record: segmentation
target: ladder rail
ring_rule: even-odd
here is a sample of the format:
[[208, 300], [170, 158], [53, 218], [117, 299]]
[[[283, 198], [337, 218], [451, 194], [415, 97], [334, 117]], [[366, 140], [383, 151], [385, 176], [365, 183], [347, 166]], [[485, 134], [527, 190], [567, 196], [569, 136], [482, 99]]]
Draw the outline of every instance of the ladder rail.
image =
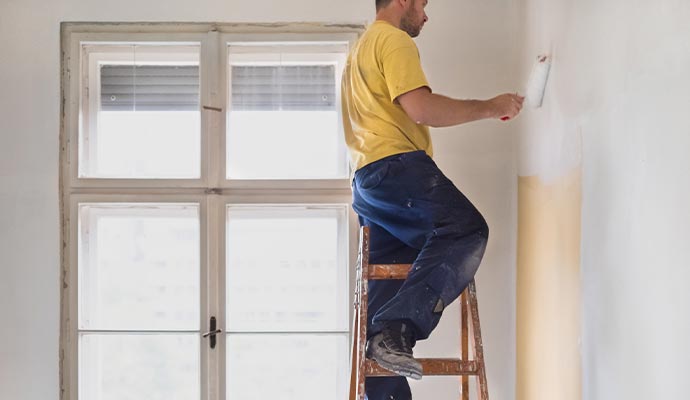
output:
[[[460, 337], [461, 357], [464, 361], [469, 359], [469, 335], [468, 333], [470, 328], [468, 315], [469, 313], [469, 305], [467, 293], [464, 290], [460, 297], [460, 323], [461, 333]], [[469, 400], [469, 376], [463, 374], [460, 378], [460, 392], [461, 400]]]
[[360, 330], [356, 332], [358, 344], [358, 369], [356, 397], [357, 400], [364, 400], [365, 396], [365, 383], [366, 377], [365, 368], [366, 354], [365, 356], [366, 334], [368, 319], [368, 287], [369, 265], [369, 236], [367, 227], [367, 232], [363, 232], [360, 236], [358, 264], [359, 269], [358, 274], [359, 281], [357, 285], [357, 289], [359, 293], [358, 310], [359, 322], [358, 322]]

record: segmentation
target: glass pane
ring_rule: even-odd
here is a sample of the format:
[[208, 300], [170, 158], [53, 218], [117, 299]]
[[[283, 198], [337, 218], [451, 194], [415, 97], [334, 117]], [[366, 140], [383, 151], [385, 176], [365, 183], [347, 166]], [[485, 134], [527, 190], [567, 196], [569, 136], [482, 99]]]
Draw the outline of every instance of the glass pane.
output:
[[346, 179], [348, 174], [347, 156], [341, 128], [339, 88], [346, 48], [303, 44], [298, 51], [295, 45], [271, 43], [264, 46], [257, 44], [247, 49], [245, 45], [229, 45], [229, 103], [227, 119], [226, 156], [226, 178], [231, 179]]
[[106, 335], [82, 334], [79, 338], [79, 399], [86, 400], [187, 400], [200, 399], [200, 346], [198, 334], [174, 335]]
[[84, 118], [80, 138], [79, 173], [81, 177], [106, 178], [200, 178], [199, 46], [161, 45], [137, 45], [84, 45], [84, 53], [88, 58], [88, 92], [83, 93], [82, 105]]
[[346, 174], [338, 138], [340, 134], [339, 117], [335, 111], [230, 111], [228, 118], [227, 153], [228, 179], [314, 179], [345, 178]]
[[99, 129], [97, 133], [96, 157], [93, 162], [96, 169], [90, 177], [111, 178], [200, 178], [200, 117], [198, 111], [100, 111], [99, 116]]
[[228, 335], [227, 358], [227, 400], [264, 400], [268, 399], [301, 400], [333, 400], [345, 398], [349, 375], [347, 371], [349, 362], [348, 335], [271, 335]]
[[279, 331], [347, 331], [347, 290], [348, 286], [346, 262], [345, 207], [310, 209], [302, 207], [266, 208], [237, 207], [228, 207], [227, 222], [227, 330], [234, 332]]
[[198, 204], [80, 204], [79, 209], [79, 329], [98, 330], [197, 330], [199, 326], [200, 236]]

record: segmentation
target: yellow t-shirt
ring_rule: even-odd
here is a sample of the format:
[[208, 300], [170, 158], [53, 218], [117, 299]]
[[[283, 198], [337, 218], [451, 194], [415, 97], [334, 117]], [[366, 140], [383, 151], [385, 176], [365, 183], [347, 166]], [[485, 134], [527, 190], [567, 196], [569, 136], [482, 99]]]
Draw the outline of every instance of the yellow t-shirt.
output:
[[416, 124], [395, 100], [400, 95], [421, 87], [430, 87], [422, 69], [419, 53], [415, 43], [407, 33], [384, 21], [375, 21], [365, 32], [350, 52], [343, 75], [342, 88], [343, 121], [346, 143], [350, 153], [351, 165], [355, 170], [387, 156], [411, 151], [424, 150], [430, 157], [433, 153], [428, 126]]

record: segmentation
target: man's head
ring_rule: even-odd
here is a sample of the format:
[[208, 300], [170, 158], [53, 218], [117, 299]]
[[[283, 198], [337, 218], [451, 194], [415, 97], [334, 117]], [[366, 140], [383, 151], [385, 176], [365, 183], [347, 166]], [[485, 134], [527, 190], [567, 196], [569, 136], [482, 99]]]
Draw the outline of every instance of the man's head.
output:
[[376, 0], [376, 10], [378, 11], [382, 8], [387, 6], [391, 1], [392, 0]]
[[424, 24], [429, 19], [424, 10], [429, 0], [376, 0], [377, 13], [380, 15], [384, 14], [388, 17], [399, 21], [399, 28], [407, 33], [413, 38], [419, 35]]

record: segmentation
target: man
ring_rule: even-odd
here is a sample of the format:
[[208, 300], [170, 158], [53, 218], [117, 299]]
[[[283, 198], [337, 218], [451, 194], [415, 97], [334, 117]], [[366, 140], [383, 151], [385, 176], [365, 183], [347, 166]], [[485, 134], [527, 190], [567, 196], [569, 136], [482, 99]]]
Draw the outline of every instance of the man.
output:
[[413, 263], [413, 268], [405, 281], [370, 281], [367, 356], [401, 377], [367, 378], [366, 393], [369, 400], [404, 400], [412, 398], [406, 378], [422, 379], [421, 364], [413, 358], [412, 348], [417, 340], [426, 339], [437, 324], [445, 307], [458, 297], [472, 279], [483, 257], [489, 230], [484, 218], [432, 161], [432, 147], [428, 127], [445, 127], [488, 118], [509, 120], [521, 111], [523, 98], [515, 94], [503, 94], [486, 101], [453, 99], [432, 93], [421, 66], [418, 50], [413, 40], [428, 20], [425, 10], [428, 0], [376, 0], [377, 18], [351, 50], [343, 76], [342, 88], [345, 134], [354, 170], [353, 189], [353, 208], [359, 214], [360, 224], [371, 227], [370, 263]]

